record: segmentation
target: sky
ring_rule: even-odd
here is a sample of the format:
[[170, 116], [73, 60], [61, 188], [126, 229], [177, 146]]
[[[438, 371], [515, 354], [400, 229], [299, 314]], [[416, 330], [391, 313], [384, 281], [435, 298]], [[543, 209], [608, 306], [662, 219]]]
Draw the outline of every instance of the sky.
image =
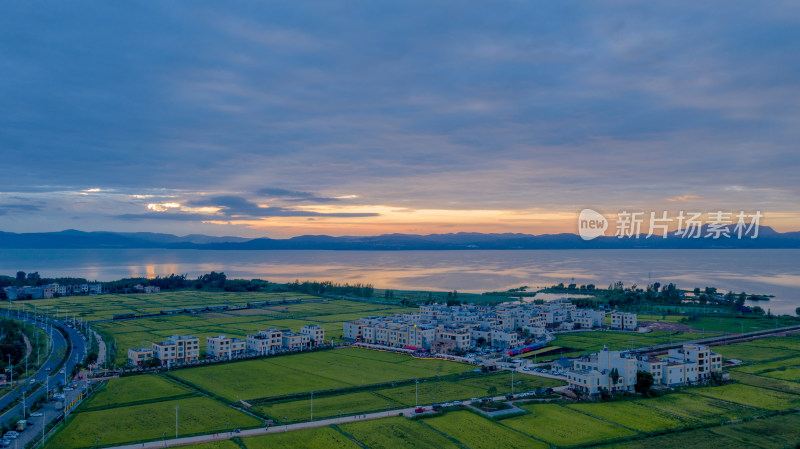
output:
[[540, 233], [577, 232], [577, 214], [586, 207], [613, 216], [622, 211], [762, 212], [763, 223], [783, 232], [800, 230], [800, 4], [794, 1], [550, 2], [376, 1], [240, 2], [166, 1], [76, 2], [9, 2], [0, 18], [0, 231], [39, 232], [68, 229], [282, 238], [305, 234], [366, 235], [394, 233], [505, 232]]

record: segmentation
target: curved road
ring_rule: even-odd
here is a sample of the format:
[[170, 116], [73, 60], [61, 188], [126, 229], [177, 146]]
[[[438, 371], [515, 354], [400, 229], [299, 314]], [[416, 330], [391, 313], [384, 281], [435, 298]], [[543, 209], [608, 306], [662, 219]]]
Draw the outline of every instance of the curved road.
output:
[[[30, 378], [0, 399], [0, 410], [18, 399], [25, 393], [25, 403], [27, 407], [45, 394], [45, 390], [48, 383], [51, 389], [55, 389], [59, 382], [63, 383], [72, 371], [73, 367], [85, 358], [88, 352], [88, 344], [81, 333], [61, 321], [46, 319], [35, 320], [30, 316], [23, 316], [19, 317], [5, 313], [1, 316], [9, 317], [30, 323], [46, 330], [49, 324], [53, 324], [52, 349], [48, 358], [36, 374], [32, 376], [36, 381], [36, 386], [27, 383]], [[48, 404], [43, 410], [43, 417], [30, 419], [27, 408], [25, 414], [29, 421], [30, 427], [20, 434], [18, 443], [22, 445], [32, 440], [41, 433], [42, 420], [48, 422], [58, 417], [61, 413], [56, 412], [52, 404]], [[23, 404], [20, 402], [0, 416], [0, 422], [5, 422], [15, 416], [22, 415]], [[66, 358], [67, 362], [63, 367], [65, 374], [61, 374], [54, 369]], [[68, 335], [69, 343], [64, 337], [55, 327], [62, 329]], [[57, 355], [63, 350], [63, 358]], [[71, 395], [67, 395], [67, 400], [71, 401]], [[70, 393], [77, 395], [79, 390]]]

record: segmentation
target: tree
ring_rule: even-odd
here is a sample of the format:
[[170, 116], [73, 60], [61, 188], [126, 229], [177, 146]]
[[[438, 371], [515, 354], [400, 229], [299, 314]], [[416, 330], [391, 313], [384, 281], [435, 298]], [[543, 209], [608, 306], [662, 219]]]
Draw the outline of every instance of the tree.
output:
[[496, 396], [498, 391], [497, 386], [493, 385], [487, 389], [487, 394], [491, 397]]
[[639, 393], [646, 394], [650, 391], [654, 383], [654, 379], [652, 374], [646, 371], [639, 370], [637, 373], [637, 380], [635, 386], [635, 391]]
[[765, 311], [759, 306], [753, 306], [752, 309], [753, 313], [757, 315], [762, 315], [762, 317], [765, 313]]
[[24, 281], [26, 276], [26, 273], [23, 271], [18, 271], [16, 274], [16, 280], [19, 281]]
[[620, 376], [619, 372], [617, 368], [613, 368], [610, 372], [610, 376], [612, 381], [612, 387], [615, 387], [619, 380]]
[[797, 307], [795, 311], [796, 315], [800, 316], [800, 307]]
[[160, 364], [159, 360], [154, 358], [151, 358], [144, 360], [141, 365], [143, 369], [159, 368]]

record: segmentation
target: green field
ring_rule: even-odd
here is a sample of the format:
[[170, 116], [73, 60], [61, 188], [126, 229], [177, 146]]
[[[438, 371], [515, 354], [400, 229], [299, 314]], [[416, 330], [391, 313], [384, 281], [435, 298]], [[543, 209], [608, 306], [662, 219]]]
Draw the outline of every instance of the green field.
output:
[[763, 388], [767, 388], [784, 392], [800, 395], [800, 383], [795, 381], [793, 382], [770, 378], [759, 375], [755, 375], [739, 372], [733, 372], [731, 375], [732, 379], [744, 384]]
[[621, 401], [619, 402], [574, 404], [569, 407], [607, 421], [610, 421], [641, 432], [651, 432], [697, 424], [697, 422], [653, 409], [630, 401]]
[[[158, 313], [162, 310], [179, 308], [226, 304], [233, 305], [242, 305], [248, 302], [271, 301], [280, 301], [284, 299], [318, 299], [320, 298], [300, 293], [231, 292], [182, 291], [172, 291], [156, 294], [127, 294], [85, 295], [67, 296], [56, 298], [36, 300], [35, 303], [39, 311], [48, 310], [52, 314], [58, 311], [62, 314], [66, 313], [88, 320], [111, 319], [114, 314], [127, 313], [133, 313], [139, 315]], [[21, 304], [33, 310], [33, 304], [29, 301], [19, 301], [14, 304]]]
[[543, 360], [552, 360], [560, 356], [571, 357], [600, 351], [605, 345], [611, 350], [622, 350], [634, 348], [646, 347], [674, 342], [673, 343], [718, 335], [718, 333], [707, 332], [703, 334], [699, 332], [685, 332], [653, 331], [645, 333], [629, 332], [599, 331], [595, 332], [578, 332], [557, 334], [556, 340], [552, 343], [562, 350], [559, 353], [538, 357]]
[[701, 429], [642, 439], [624, 443], [601, 446], [605, 449], [640, 449], [661, 448], [665, 449], [702, 448], [744, 449], [755, 448], [785, 448], [794, 447], [800, 440], [800, 415], [796, 414], [774, 416], [743, 423], [705, 429]]
[[562, 406], [553, 404], [538, 404], [521, 407], [531, 412], [530, 414], [503, 420], [503, 424], [527, 434], [555, 445], [573, 445], [634, 435], [636, 432], [617, 425], [600, 420]]
[[424, 420], [424, 423], [460, 442], [471, 449], [493, 449], [497, 448], [512, 449], [525, 449], [548, 448], [547, 444], [520, 433], [516, 431], [467, 411], [455, 411], [442, 416]]
[[790, 326], [799, 324], [798, 320], [792, 317], [727, 317], [701, 316], [695, 320], [684, 323], [698, 330], [703, 329], [707, 332], [720, 332], [733, 333], [750, 332], [762, 330], [773, 329], [776, 327], [776, 320], [778, 327]]
[[741, 405], [690, 394], [679, 393], [671, 394], [656, 398], [637, 400], [638, 404], [676, 415], [698, 420], [707, 423], [714, 423], [744, 418], [755, 415], [758, 411]]
[[[313, 401], [314, 418], [319, 419], [338, 416], [340, 411], [342, 416], [353, 414], [385, 410], [388, 402], [390, 408], [399, 408], [405, 405], [370, 392], [357, 392], [325, 397], [315, 397]], [[311, 401], [310, 396], [306, 399], [268, 403], [254, 406], [253, 409], [281, 422], [286, 418], [288, 422], [309, 421], [311, 413]]]
[[394, 417], [383, 419], [344, 424], [338, 425], [342, 430], [372, 449], [401, 449], [405, 448], [414, 449], [437, 449], [460, 448], [455, 443], [420, 422], [413, 421], [399, 417]]
[[432, 377], [469, 371], [472, 366], [438, 359], [415, 359], [407, 355], [351, 348], [298, 354], [178, 370], [170, 374], [216, 394], [234, 400], [238, 397], [246, 400], [273, 397], [305, 392], [328, 390], [415, 378]]
[[781, 410], [790, 408], [800, 406], [800, 396], [756, 387], [742, 384], [730, 384], [717, 387], [705, 387], [691, 390], [693, 394], [702, 395], [748, 406], [771, 410]]
[[132, 403], [173, 397], [195, 393], [194, 391], [161, 376], [155, 375], [141, 375], [119, 378], [110, 380], [83, 405], [86, 410], [122, 405]]
[[[419, 383], [417, 392], [420, 404], [430, 404], [454, 400], [488, 396], [490, 387], [496, 387], [495, 395], [511, 393], [511, 375], [507, 372], [497, 374], [485, 375], [455, 381], [423, 382]], [[516, 373], [514, 377], [514, 389], [515, 393], [530, 391], [540, 388], [542, 389], [564, 385], [565, 383], [558, 380]], [[415, 385], [411, 384], [393, 388], [376, 390], [377, 394], [406, 405], [416, 405], [415, 398]]]
[[175, 436], [175, 406], [179, 406], [179, 435], [186, 435], [224, 431], [227, 423], [231, 428], [260, 426], [262, 421], [206, 397], [196, 397], [155, 403], [113, 408], [104, 410], [73, 413], [66, 425], [47, 442], [46, 448], [66, 449], [90, 447], [98, 437], [104, 446], [137, 441], [159, 439], [165, 433]]
[[776, 369], [794, 366], [800, 366], [800, 357], [793, 357], [793, 358], [774, 360], [776, 361], [756, 363], [741, 365], [731, 368], [732, 372], [756, 373], [775, 370]]
[[737, 359], [749, 362], [761, 362], [778, 359], [785, 359], [797, 357], [799, 351], [790, 349], [778, 348], [767, 346], [767, 343], [757, 344], [761, 340], [757, 340], [752, 342], [739, 343], [728, 345], [714, 347], [714, 351], [720, 354], [726, 359]]
[[247, 449], [285, 448], [302, 449], [359, 449], [358, 445], [339, 432], [330, 427], [320, 427], [318, 428], [306, 429], [283, 433], [276, 433], [254, 437], [244, 438], [243, 441]]
[[800, 380], [800, 367], [792, 367], [784, 369], [778, 369], [763, 373], [761, 375], [772, 378], [796, 382]]

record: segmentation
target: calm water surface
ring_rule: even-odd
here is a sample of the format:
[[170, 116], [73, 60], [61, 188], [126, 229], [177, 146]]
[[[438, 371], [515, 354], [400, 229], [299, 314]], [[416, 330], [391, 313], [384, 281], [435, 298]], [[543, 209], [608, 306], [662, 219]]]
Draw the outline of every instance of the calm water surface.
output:
[[276, 281], [304, 280], [308, 279], [371, 283], [380, 288], [432, 290], [454, 290], [473, 292], [504, 289], [523, 285], [544, 286], [560, 282], [593, 283], [602, 287], [618, 280], [627, 284], [646, 285], [649, 277], [662, 283], [674, 282], [681, 288], [716, 286], [722, 291], [733, 290], [776, 295], [772, 300], [760, 304], [774, 313], [793, 313], [800, 303], [800, 250], [558, 250], [474, 251], [228, 251], [131, 249], [127, 250], [0, 250], [0, 273], [11, 275], [17, 271], [36, 271], [45, 276], [72, 276], [104, 281], [128, 277], [164, 275], [172, 273], [187, 274], [191, 277], [210, 271], [224, 271], [229, 277], [266, 279]]

